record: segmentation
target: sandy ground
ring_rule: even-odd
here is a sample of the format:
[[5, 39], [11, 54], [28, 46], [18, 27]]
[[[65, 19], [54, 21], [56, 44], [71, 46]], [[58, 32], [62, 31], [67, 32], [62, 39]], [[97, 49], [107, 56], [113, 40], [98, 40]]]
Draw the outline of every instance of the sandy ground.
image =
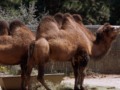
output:
[[[120, 90], [120, 75], [100, 75], [98, 76], [89, 76], [85, 78], [84, 82], [84, 86], [97, 86], [100, 87], [98, 86], [103, 87], [115, 88], [117, 88], [115, 89]], [[74, 78], [72, 78], [66, 77], [66, 79], [65, 77], [63, 81], [61, 81], [62, 86], [63, 85], [67, 85], [65, 86], [70, 87], [72, 88], [74, 85]], [[110, 88], [109, 90], [111, 90]]]

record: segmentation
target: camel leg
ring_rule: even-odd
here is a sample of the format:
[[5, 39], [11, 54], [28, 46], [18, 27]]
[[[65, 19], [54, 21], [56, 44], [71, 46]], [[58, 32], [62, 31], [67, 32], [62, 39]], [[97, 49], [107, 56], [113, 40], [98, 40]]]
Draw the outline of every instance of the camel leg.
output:
[[83, 86], [81, 85], [83, 85], [84, 77], [85, 77], [84, 70], [87, 65], [89, 58], [89, 56], [85, 53], [84, 52], [79, 55], [81, 56], [76, 55], [78, 56], [76, 57], [72, 60], [72, 64], [74, 72], [75, 80], [74, 90], [84, 90]]
[[78, 68], [79, 66], [78, 71], [79, 75], [78, 76], [78, 84], [80, 88], [80, 90], [84, 90], [83, 85], [82, 87], [85, 76], [84, 71], [87, 65], [89, 59], [90, 59], [88, 55], [85, 53], [82, 54], [82, 58], [83, 59], [79, 60], [79, 64]]
[[79, 73], [78, 78], [78, 88], [79, 86], [80, 90], [84, 90], [83, 85], [82, 87], [85, 75], [84, 72], [85, 67], [80, 67], [78, 73]]
[[21, 88], [22, 90], [26, 90], [25, 87], [25, 77], [27, 76], [25, 76], [27, 68], [26, 63], [27, 65], [27, 59], [24, 57], [23, 57], [20, 65], [21, 69]]
[[27, 64], [27, 68], [25, 73], [26, 77], [25, 76], [25, 81], [24, 86], [25, 84], [25, 90], [30, 90], [31, 89], [30, 85], [31, 87], [30, 82], [30, 77], [32, 70], [32, 69], [34, 66], [34, 62], [31, 58], [30, 60], [28, 60]]
[[72, 65], [74, 73], [75, 79], [74, 90], [79, 90], [78, 85], [78, 64], [79, 63], [76, 62], [72, 63]]
[[42, 63], [43, 64], [39, 64], [38, 69], [38, 77], [37, 78], [39, 82], [40, 80], [40, 82], [46, 89], [47, 90], [52, 90], [50, 89], [49, 88], [45, 82], [44, 77], [44, 64]]
[[25, 90], [25, 83], [24, 79], [25, 81], [25, 76], [26, 68], [25, 64], [21, 64], [21, 80], [22, 78], [21, 83], [21, 89], [24, 90]]

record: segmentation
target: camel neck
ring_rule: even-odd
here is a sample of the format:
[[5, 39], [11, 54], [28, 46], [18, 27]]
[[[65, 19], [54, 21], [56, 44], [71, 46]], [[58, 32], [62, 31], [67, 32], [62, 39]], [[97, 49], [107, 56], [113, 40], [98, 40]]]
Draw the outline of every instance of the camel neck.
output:
[[105, 39], [99, 39], [99, 41], [96, 37], [96, 39], [93, 43], [92, 49], [92, 53], [91, 57], [93, 58], [97, 58], [97, 59], [101, 58], [106, 55], [106, 54], [109, 50], [112, 43], [112, 41], [108, 41]]

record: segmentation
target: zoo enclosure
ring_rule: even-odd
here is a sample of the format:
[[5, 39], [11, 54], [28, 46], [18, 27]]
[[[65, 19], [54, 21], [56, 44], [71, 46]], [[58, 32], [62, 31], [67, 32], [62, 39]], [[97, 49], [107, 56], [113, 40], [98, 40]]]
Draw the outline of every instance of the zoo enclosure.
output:
[[[120, 74], [120, 34], [117, 38], [117, 39], [112, 46], [112, 47], [109, 53], [104, 57], [100, 60], [90, 60], [88, 64], [88, 68], [92, 70], [94, 72], [103, 73]], [[45, 72], [48, 73], [66, 73], [66, 74], [71, 72], [72, 70], [71, 63], [69, 62], [51, 62], [46, 65], [46, 69]], [[100, 25], [87, 25], [85, 26], [89, 29], [94, 33], [95, 33], [97, 29], [98, 29]], [[36, 27], [36, 26], [29, 26], [35, 33]]]

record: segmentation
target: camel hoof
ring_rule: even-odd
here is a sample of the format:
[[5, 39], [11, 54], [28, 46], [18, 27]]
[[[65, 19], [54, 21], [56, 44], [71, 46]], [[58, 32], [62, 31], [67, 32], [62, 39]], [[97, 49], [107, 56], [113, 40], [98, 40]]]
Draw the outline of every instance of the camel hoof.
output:
[[79, 87], [75, 87], [74, 90], [86, 90], [82, 87], [78, 88]]
[[48, 89], [46, 90], [50, 90], [52, 89]]

